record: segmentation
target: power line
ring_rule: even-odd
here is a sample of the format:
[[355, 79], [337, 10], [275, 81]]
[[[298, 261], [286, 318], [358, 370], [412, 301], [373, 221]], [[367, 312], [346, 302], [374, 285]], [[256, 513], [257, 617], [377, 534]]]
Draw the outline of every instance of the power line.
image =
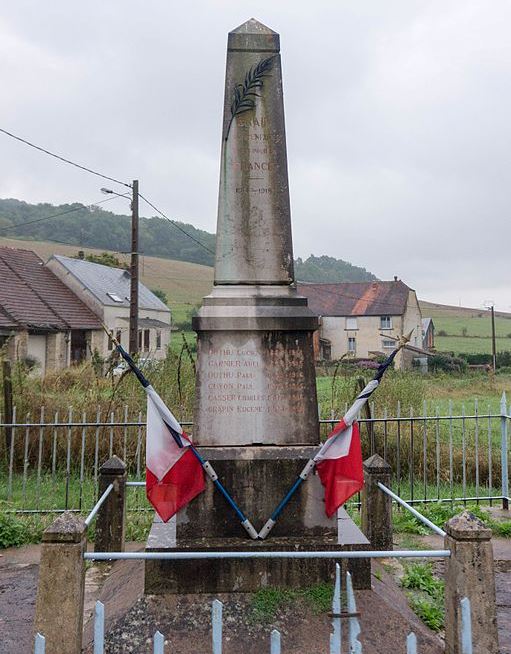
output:
[[[67, 214], [85, 209], [93, 205], [83, 205], [55, 214], [23, 223], [14, 224], [8, 227], [0, 228], [0, 232], [15, 230], [20, 227], [33, 224], [59, 217]], [[99, 204], [107, 202], [116, 198], [107, 198], [92, 204]]]
[[68, 164], [85, 171], [97, 176], [127, 187], [131, 189], [131, 185], [125, 182], [119, 180], [72, 161], [33, 143], [2, 128], [0, 128], [0, 132], [1, 132], [10, 137], [35, 149]]
[[204, 249], [214, 256], [216, 254], [213, 251], [189, 233], [173, 220], [169, 218], [166, 214], [159, 209], [146, 198], [141, 194], [139, 192], [139, 196], [151, 207], [164, 218], [170, 222], [176, 228], [187, 236]]

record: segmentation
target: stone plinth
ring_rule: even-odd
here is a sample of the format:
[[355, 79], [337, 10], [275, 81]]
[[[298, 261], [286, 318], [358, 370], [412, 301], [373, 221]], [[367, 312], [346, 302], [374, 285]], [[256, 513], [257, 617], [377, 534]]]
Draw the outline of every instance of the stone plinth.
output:
[[[261, 529], [274, 509], [278, 500], [284, 497], [309, 459], [316, 452], [314, 447], [265, 446], [259, 447], [241, 447], [201, 448], [201, 454], [210, 461], [226, 488], [231, 490], [234, 499], [249, 518], [257, 530]], [[179, 513], [177, 521], [177, 538], [215, 537], [246, 537], [245, 532], [233, 510], [227, 505], [223, 497], [212, 484], [207, 484], [206, 490]], [[310, 537], [336, 534], [336, 520], [327, 518], [324, 511], [324, 492], [317, 475], [311, 475], [294, 496], [276, 524], [268, 541], [272, 542], [273, 536], [301, 536]]]
[[[212, 559], [176, 561], [166, 560], [147, 560], [145, 568], [145, 592], [149, 594], [188, 593], [254, 592], [263, 587], [274, 586], [293, 588], [303, 588], [320, 583], [330, 583], [333, 579], [336, 560], [332, 559]], [[242, 538], [198, 538], [180, 539], [176, 545], [174, 524], [154, 522], [146, 548], [147, 552], [178, 551], [206, 552], [211, 551], [335, 551], [368, 550], [370, 546], [367, 540], [345, 513], [341, 512], [340, 526], [343, 534], [312, 538], [300, 536], [273, 537], [267, 541], [252, 541]], [[342, 569], [352, 573], [356, 588], [370, 588], [371, 578], [370, 559], [342, 559]]]

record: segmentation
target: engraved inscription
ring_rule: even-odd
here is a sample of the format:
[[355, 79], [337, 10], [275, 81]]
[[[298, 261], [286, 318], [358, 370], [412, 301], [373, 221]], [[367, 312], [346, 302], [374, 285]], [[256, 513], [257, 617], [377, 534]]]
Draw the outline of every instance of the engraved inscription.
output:
[[303, 414], [305, 410], [304, 395], [305, 390], [303, 366], [303, 362], [300, 351], [282, 351], [278, 348], [270, 353], [265, 359], [256, 350], [249, 348], [227, 348], [210, 349], [207, 358], [206, 383], [207, 407], [205, 412], [216, 415], [257, 414], [276, 415]]

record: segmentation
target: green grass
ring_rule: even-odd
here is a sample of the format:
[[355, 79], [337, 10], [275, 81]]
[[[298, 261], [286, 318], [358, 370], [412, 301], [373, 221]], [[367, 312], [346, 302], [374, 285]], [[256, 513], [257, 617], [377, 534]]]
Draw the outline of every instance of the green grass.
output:
[[254, 594], [251, 600], [251, 614], [250, 618], [252, 622], [263, 623], [271, 622], [276, 616], [278, 612], [287, 606], [300, 602], [312, 609], [315, 614], [327, 613], [330, 610], [333, 596], [333, 586], [330, 584], [319, 584], [302, 589], [295, 589], [272, 587], [262, 588]]
[[[456, 354], [492, 354], [492, 342], [491, 337], [464, 337], [460, 335], [439, 336], [435, 335], [435, 347], [440, 352], [453, 352]], [[496, 337], [496, 352], [511, 351], [511, 338]]]
[[433, 566], [429, 563], [413, 563], [405, 566], [405, 572], [401, 581], [402, 586], [409, 591], [407, 594], [412, 608], [428, 627], [435, 631], [440, 631], [444, 625], [444, 590], [445, 586], [444, 582], [433, 575]]

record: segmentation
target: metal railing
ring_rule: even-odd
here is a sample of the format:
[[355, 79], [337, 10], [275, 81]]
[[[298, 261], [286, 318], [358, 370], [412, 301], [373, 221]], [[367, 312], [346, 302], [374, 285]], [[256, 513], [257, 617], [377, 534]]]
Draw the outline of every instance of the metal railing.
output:
[[[420, 416], [410, 409], [405, 416], [399, 405], [393, 417], [388, 410], [378, 415], [372, 405], [370, 418], [360, 418], [362, 442], [365, 457], [378, 452], [393, 468], [393, 485], [397, 493], [410, 504], [444, 501], [455, 502], [501, 502], [505, 509], [509, 504], [509, 445], [508, 424], [510, 412], [503, 394], [499, 413], [491, 410], [480, 411], [478, 403], [468, 412], [463, 405], [460, 414], [454, 414], [451, 402], [446, 415], [441, 415], [438, 409], [432, 412], [425, 405]], [[111, 412], [106, 417], [97, 409], [94, 420], [84, 412], [78, 420], [70, 407], [65, 420], [57, 413], [49, 421], [43, 408], [37, 421], [28, 416], [19, 421], [14, 410], [12, 423], [0, 422], [0, 510], [30, 513], [60, 512], [66, 510], [87, 512], [96, 502], [100, 465], [115, 453], [126, 463], [130, 480], [141, 480], [145, 471], [145, 425], [141, 412], [131, 416], [127, 406], [120, 413]], [[144, 510], [148, 507], [141, 493], [136, 493], [127, 510]], [[319, 422], [322, 440], [338, 419], [333, 417]]]
[[[355, 654], [363, 654], [363, 646], [360, 640], [362, 634], [356, 600], [350, 573], [346, 573], [345, 586], [345, 603], [343, 599], [340, 565], [336, 563], [331, 618], [331, 630], [329, 642], [325, 649], [330, 654], [340, 654], [349, 652]], [[213, 654], [223, 654], [223, 629], [224, 625], [223, 614], [224, 605], [216, 599], [212, 602], [211, 611], [211, 645]], [[461, 654], [472, 654], [471, 608], [469, 598], [463, 598], [460, 603], [461, 611]], [[94, 624], [94, 639], [93, 650], [94, 654], [105, 654], [105, 608], [103, 603], [99, 601], [95, 603]], [[270, 634], [269, 650], [270, 654], [281, 654], [282, 648], [282, 635], [277, 629], [273, 629]], [[158, 629], [153, 636], [153, 654], [164, 654], [165, 637]], [[407, 635], [405, 643], [407, 654], [419, 654], [416, 633], [412, 632]], [[35, 638], [34, 654], [45, 654], [45, 637], [38, 633]], [[343, 621], [347, 621], [347, 630], [343, 629]], [[343, 602], [345, 606], [343, 611]]]

